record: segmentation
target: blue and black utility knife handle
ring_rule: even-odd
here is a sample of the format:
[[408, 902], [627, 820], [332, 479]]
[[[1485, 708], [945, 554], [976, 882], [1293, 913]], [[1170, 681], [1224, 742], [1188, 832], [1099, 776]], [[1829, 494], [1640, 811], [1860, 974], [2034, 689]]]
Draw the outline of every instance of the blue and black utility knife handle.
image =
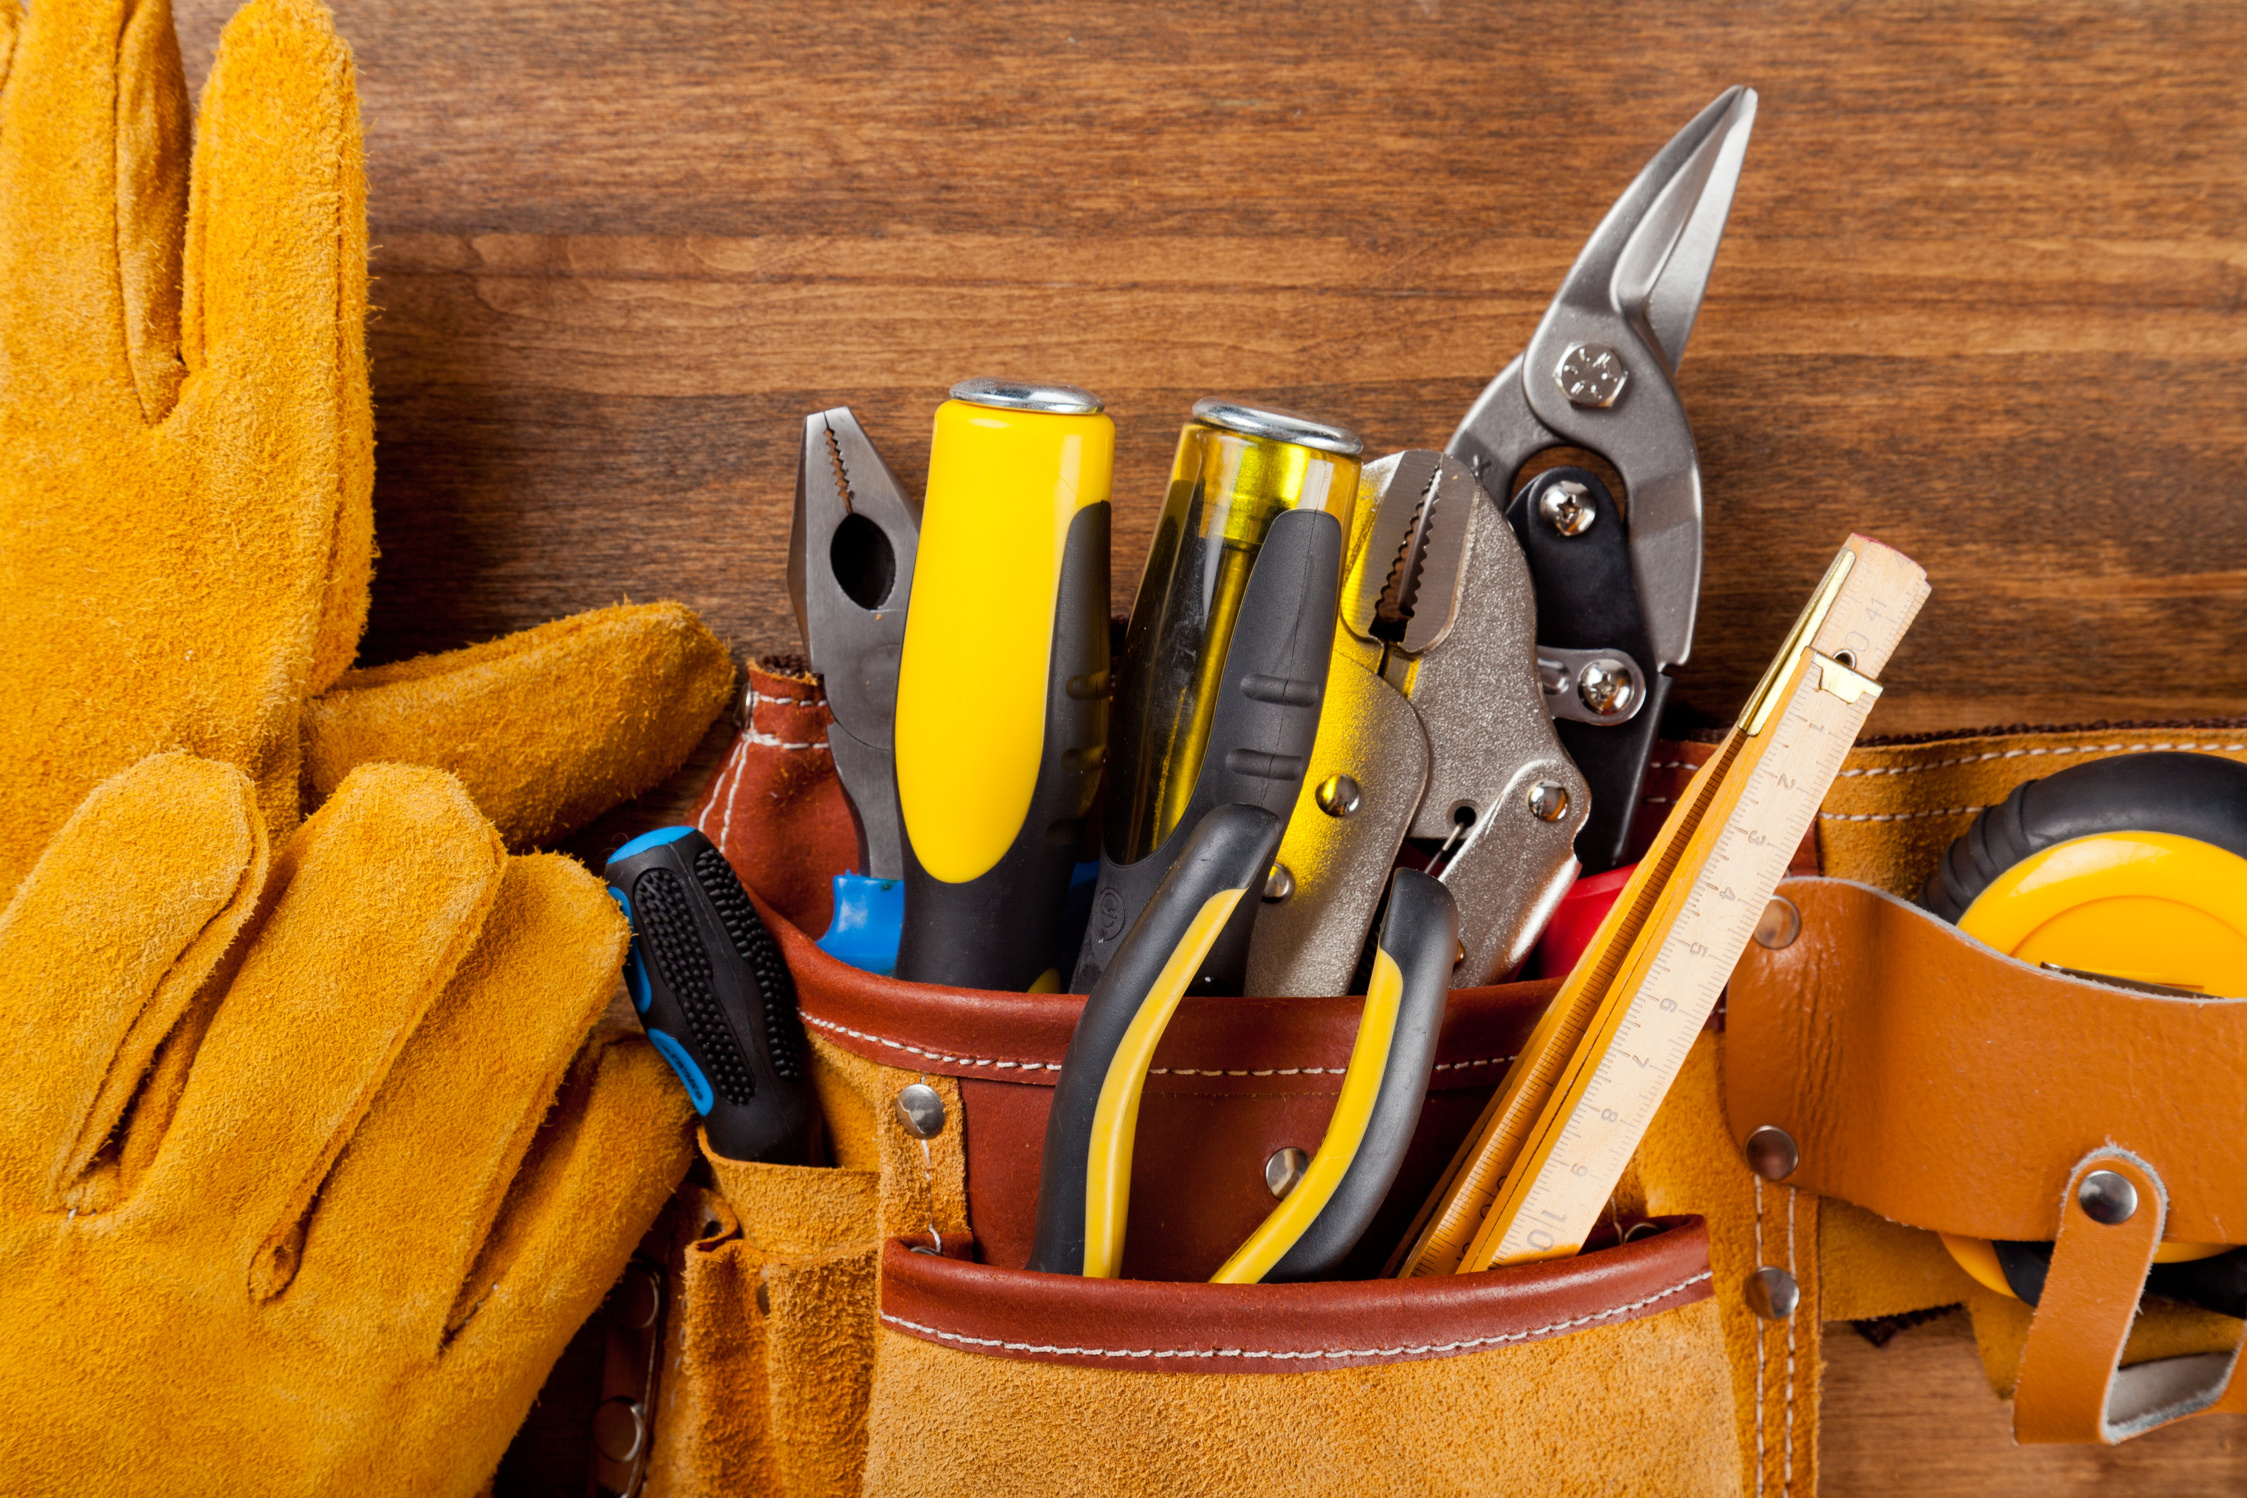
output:
[[1138, 1108], [1151, 1056], [1173, 1012], [1238, 903], [1260, 891], [1285, 826], [1283, 818], [1259, 806], [1225, 803], [1194, 823], [1185, 847], [1087, 998], [1063, 1064], [1047, 1121], [1030, 1270], [1114, 1278], [1120, 1266]]
[[626, 985], [649, 1040], [684, 1083], [713, 1150], [728, 1159], [798, 1164], [820, 1163], [820, 1111], [807, 1072], [807, 1054], [792, 981], [777, 946], [759, 918], [731, 865], [703, 834], [691, 827], [672, 827], [645, 834], [620, 848], [604, 869], [609, 891], [630, 922], [634, 938], [626, 965]]
[[[1589, 815], [1574, 844], [1584, 874], [1609, 871], [1629, 861], [1632, 825], [1672, 682], [1666, 671], [1645, 668], [1658, 658], [1647, 629], [1644, 605], [1634, 576], [1624, 513], [1597, 474], [1583, 468], [1557, 467], [1540, 473], [1523, 487], [1505, 510], [1528, 564], [1537, 601], [1537, 641], [1540, 647], [1625, 652], [1639, 667], [1641, 701], [1630, 718], [1601, 725], [1557, 716], [1553, 725], [1565, 751], [1585, 777], [1590, 789]], [[1541, 500], [1548, 489], [1570, 482], [1584, 487], [1576, 502], [1591, 505], [1593, 519], [1568, 533], [1541, 518]]]
[[1334, 1278], [1372, 1223], [1402, 1167], [1427, 1095], [1458, 950], [1458, 914], [1447, 886], [1415, 870], [1399, 869], [1392, 876], [1360, 1024], [1340, 1094], [1321, 1143], [1297, 1183], [1213, 1278], [1222, 1283], [1291, 1282]]
[[[1317, 732], [1338, 607], [1342, 529], [1332, 513], [1300, 509], [1283, 512], [1271, 520], [1226, 647], [1221, 690], [1194, 789], [1178, 824], [1156, 849], [1132, 863], [1119, 865], [1105, 851], [1071, 990], [1090, 993], [1203, 817], [1216, 805], [1257, 805], [1285, 821], [1294, 808]], [[1243, 901], [1206, 959], [1194, 993], [1241, 994], [1258, 898]]]

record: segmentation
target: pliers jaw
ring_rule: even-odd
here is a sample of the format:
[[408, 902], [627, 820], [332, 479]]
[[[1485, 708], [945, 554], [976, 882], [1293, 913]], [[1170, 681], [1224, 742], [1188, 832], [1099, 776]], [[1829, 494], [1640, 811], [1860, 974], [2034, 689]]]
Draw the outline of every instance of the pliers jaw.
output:
[[833, 719], [828, 745], [858, 822], [861, 873], [877, 878], [903, 877], [903, 848], [892, 748], [897, 679], [920, 527], [920, 504], [901, 486], [848, 406], [806, 416], [800, 449], [788, 566], [788, 585], [810, 668], [821, 675]]
[[[1539, 638], [1549, 648], [1628, 655], [1641, 680], [1617, 713], [1560, 712], [1597, 731], [1615, 732], [1642, 715], [1659, 716], [1665, 677], [1689, 658], [1700, 587], [1703, 544], [1702, 486], [1694, 440], [1674, 379], [1718, 249], [1758, 103], [1754, 91], [1735, 86], [1721, 95], [1663, 147], [1609, 211], [1580, 254], [1526, 348], [1481, 394], [1447, 445], [1503, 503], [1520, 504], [1519, 478], [1529, 458], [1551, 448], [1578, 448], [1598, 455], [1622, 478], [1623, 543], [1641, 641]], [[1604, 763], [1592, 776], [1598, 846], [1579, 845], [1588, 869], [1618, 863], [1646, 756], [1605, 744], [1588, 756]], [[1534, 546], [1529, 558], [1539, 591], [1541, 618], [1576, 605], [1540, 567]], [[1580, 535], [1593, 547], [1616, 547], [1618, 537], [1595, 526]], [[1562, 690], [1574, 688], [1588, 659], [1575, 661]], [[1572, 753], [1588, 734], [1565, 734]], [[1651, 741], [1652, 724], [1628, 737]]]

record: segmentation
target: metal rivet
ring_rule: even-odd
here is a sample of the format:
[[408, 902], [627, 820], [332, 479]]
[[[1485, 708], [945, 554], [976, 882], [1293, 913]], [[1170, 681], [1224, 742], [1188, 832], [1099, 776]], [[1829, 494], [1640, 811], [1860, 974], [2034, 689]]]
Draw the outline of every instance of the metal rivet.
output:
[[1756, 1129], [1746, 1141], [1745, 1156], [1751, 1168], [1760, 1176], [1772, 1182], [1782, 1181], [1791, 1175], [1800, 1163], [1799, 1148], [1788, 1132], [1776, 1125], [1765, 1125]]
[[595, 1448], [604, 1459], [620, 1465], [631, 1463], [638, 1457], [646, 1432], [645, 1415], [639, 1402], [621, 1394], [604, 1401], [597, 1407], [592, 1420], [592, 1437]]
[[2095, 1170], [2084, 1177], [2077, 1191], [2078, 1204], [2089, 1218], [2104, 1225], [2118, 1225], [2128, 1221], [2137, 1211], [2138, 1195], [2135, 1186], [2125, 1177], [2110, 1170]]
[[662, 1302], [662, 1289], [659, 1275], [645, 1263], [630, 1262], [608, 1298], [607, 1309], [612, 1320], [629, 1329], [644, 1330], [654, 1325], [660, 1313]]
[[1783, 1268], [1767, 1266], [1759, 1269], [1749, 1277], [1744, 1287], [1743, 1297], [1748, 1307], [1760, 1318], [1774, 1321], [1786, 1319], [1793, 1314], [1799, 1302], [1799, 1288], [1793, 1276]]
[[1295, 889], [1294, 877], [1285, 864], [1273, 863], [1261, 896], [1265, 903], [1282, 903], [1292, 896]]
[[896, 1097], [896, 1110], [906, 1130], [921, 1139], [934, 1138], [943, 1131], [946, 1116], [943, 1098], [934, 1088], [924, 1083], [914, 1083], [902, 1089]]
[[1329, 815], [1338, 818], [1346, 818], [1356, 813], [1362, 805], [1362, 792], [1359, 784], [1351, 775], [1337, 774], [1327, 778], [1316, 789], [1315, 798], [1320, 809]]
[[1572, 346], [1564, 354], [1556, 371], [1556, 378], [1563, 393], [1572, 405], [1582, 408], [1610, 408], [1622, 393], [1628, 379], [1628, 371], [1616, 349], [1605, 344], [1585, 343]]
[[1767, 903], [1753, 930], [1754, 941], [1767, 949], [1778, 950], [1789, 946], [1801, 935], [1802, 919], [1799, 909], [1787, 898], [1775, 895]]
[[1309, 1163], [1309, 1156], [1301, 1148], [1285, 1147], [1268, 1156], [1265, 1166], [1265, 1180], [1272, 1197], [1284, 1199], [1300, 1181]]
[[1556, 822], [1567, 814], [1571, 802], [1566, 788], [1556, 782], [1542, 781], [1533, 786], [1528, 797], [1529, 810], [1538, 820], [1549, 823]]
[[1629, 667], [1620, 661], [1602, 657], [1587, 663], [1578, 671], [1577, 688], [1579, 698], [1590, 711], [1603, 717], [1626, 713], [1634, 703], [1637, 693], [1637, 682]]
[[1589, 529], [1597, 518], [1597, 511], [1587, 485], [1573, 480], [1557, 480], [1547, 487], [1538, 501], [1539, 514], [1556, 532], [1565, 537], [1579, 536]]

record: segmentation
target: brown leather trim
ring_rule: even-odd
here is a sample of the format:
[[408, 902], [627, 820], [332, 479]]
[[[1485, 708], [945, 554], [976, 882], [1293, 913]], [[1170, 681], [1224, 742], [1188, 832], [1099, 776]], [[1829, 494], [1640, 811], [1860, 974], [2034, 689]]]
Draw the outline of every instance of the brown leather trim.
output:
[[[1082, 1005], [1082, 995], [983, 992], [914, 984], [862, 972], [829, 956], [760, 902], [760, 913], [775, 933], [796, 982], [803, 1019], [814, 1034], [877, 1064], [959, 1077], [1054, 1086]], [[1182, 1003], [1162, 1039], [1149, 1074], [1151, 1091], [1208, 1095], [1337, 1094], [1362, 1010], [1362, 998], [1262, 999], [1189, 998]], [[1443, 1089], [1494, 1086], [1557, 985], [1553, 980], [1454, 991], [1438, 1048], [1434, 1086]]]
[[2247, 1114], [2247, 1002], [2160, 997], [2061, 976], [1999, 954], [1917, 907], [1867, 885], [1801, 878], [1779, 888], [1803, 913], [1803, 935], [1782, 951], [1751, 944], [1731, 978], [1727, 1015], [1726, 1111], [1736, 1140], [1775, 1124], [1795, 1138], [1802, 1162], [1786, 1184], [1847, 1200], [1909, 1225], [1993, 1239], [2053, 1240], [2072, 1168], [2091, 1151], [2112, 1144], [2147, 1160], [2168, 1184], [2170, 1237], [2199, 1242], [2247, 1242], [2247, 1134], [2225, 1124]]
[[1564, 1260], [1459, 1276], [1247, 1286], [1085, 1279], [976, 1265], [911, 1253], [901, 1240], [884, 1246], [881, 1322], [894, 1332], [987, 1356], [1092, 1367], [1190, 1373], [1284, 1373], [1434, 1359], [1487, 1351], [1666, 1312], [1710, 1296], [1706, 1227], [1699, 1217], [1665, 1219], [1669, 1230], [1640, 1241]]
[[[2014, 1398], [2014, 1435], [2019, 1443], [2116, 1443], [2109, 1414], [2136, 1421], [2156, 1411], [2111, 1409], [2110, 1392], [2118, 1392], [2117, 1366], [2136, 1315], [2139, 1292], [2161, 1237], [2165, 1203], [2160, 1178], [2128, 1152], [2109, 1148], [2093, 1152], [2076, 1165], [2066, 1185], [2053, 1258], [2023, 1349]], [[2125, 1221], [2110, 1226], [2090, 1219], [2076, 1199], [2078, 1185], [2095, 1169], [2122, 1175], [2138, 1193], [2137, 1210]], [[2221, 1392], [2221, 1386], [2203, 1392], [2196, 1409]]]

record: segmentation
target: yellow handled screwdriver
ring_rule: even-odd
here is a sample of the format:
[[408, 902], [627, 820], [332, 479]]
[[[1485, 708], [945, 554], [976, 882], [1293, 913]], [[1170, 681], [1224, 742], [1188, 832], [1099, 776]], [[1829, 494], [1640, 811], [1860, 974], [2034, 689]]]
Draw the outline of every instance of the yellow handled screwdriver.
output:
[[[1337, 613], [1343, 542], [1357, 498], [1361, 441], [1346, 429], [1284, 411], [1215, 398], [1198, 401], [1180, 437], [1165, 503], [1137, 592], [1120, 664], [1099, 877], [1071, 988], [1089, 993], [1204, 814], [1216, 804], [1254, 804], [1285, 818], [1293, 809], [1316, 736]], [[1240, 994], [1259, 900], [1243, 901], [1193, 984], [1197, 993]]]
[[893, 737], [904, 842], [905, 910], [895, 972], [899, 978], [966, 988], [1057, 991], [1069, 958], [1061, 918], [1076, 854], [1097, 789], [1105, 747], [1108, 688], [1109, 529], [1114, 429], [1096, 397], [1076, 387], [976, 378], [956, 385], [936, 414], [920, 540], [900, 662]]

